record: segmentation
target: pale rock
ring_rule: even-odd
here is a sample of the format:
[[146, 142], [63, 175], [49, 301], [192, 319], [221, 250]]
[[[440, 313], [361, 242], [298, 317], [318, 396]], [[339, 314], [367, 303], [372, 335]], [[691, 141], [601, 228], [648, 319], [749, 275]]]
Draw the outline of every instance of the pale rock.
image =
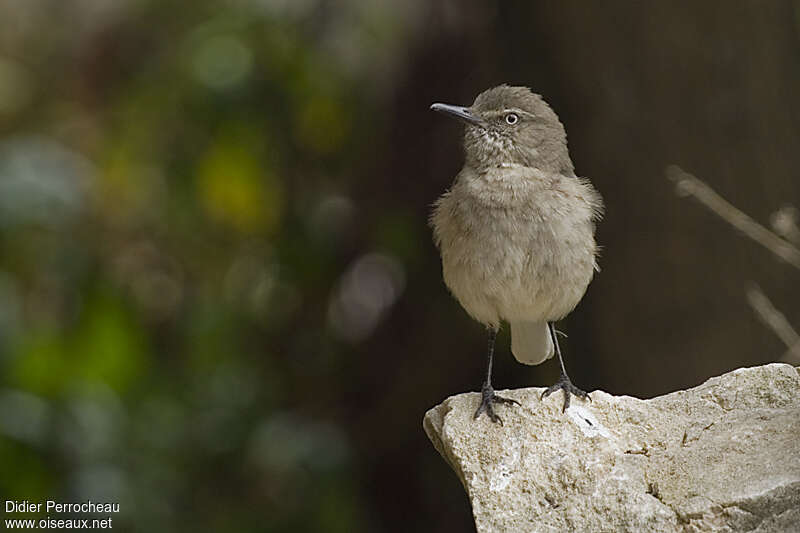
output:
[[759, 367], [739, 369], [709, 380], [697, 387], [646, 400], [594, 391], [590, 403], [575, 398], [566, 413], [561, 412], [563, 397], [560, 392], [540, 401], [541, 388], [502, 391], [502, 395], [518, 400], [522, 406], [497, 406], [505, 425], [492, 424], [486, 416], [472, 420], [481, 395], [471, 392], [450, 397], [424, 415], [424, 429], [438, 451], [458, 475], [468, 494], [478, 532], [545, 532], [568, 531], [605, 532], [800, 532], [800, 376], [794, 367], [784, 364], [771, 364]]

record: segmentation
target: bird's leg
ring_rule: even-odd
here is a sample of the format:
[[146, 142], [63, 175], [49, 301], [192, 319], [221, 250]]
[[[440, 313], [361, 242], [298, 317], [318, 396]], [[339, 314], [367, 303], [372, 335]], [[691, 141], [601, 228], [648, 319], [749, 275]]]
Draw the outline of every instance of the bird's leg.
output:
[[520, 405], [517, 401], [499, 396], [495, 392], [491, 384], [491, 378], [494, 348], [497, 332], [496, 328], [490, 328], [489, 334], [486, 378], [482, 386], [481, 393], [482, 396], [480, 405], [473, 416], [475, 420], [485, 411], [491, 421], [503, 425], [502, 419], [494, 413], [493, 403], [515, 404]]
[[571, 381], [566, 372], [558, 341], [554, 323], [549, 322], [548, 327], [560, 365], [560, 376], [558, 381], [553, 385], [548, 388], [542, 393], [541, 398], [543, 398], [558, 390], [563, 390], [564, 394], [564, 401], [562, 413], [569, 407], [571, 394], [581, 398], [591, 399], [588, 393], [574, 386]]

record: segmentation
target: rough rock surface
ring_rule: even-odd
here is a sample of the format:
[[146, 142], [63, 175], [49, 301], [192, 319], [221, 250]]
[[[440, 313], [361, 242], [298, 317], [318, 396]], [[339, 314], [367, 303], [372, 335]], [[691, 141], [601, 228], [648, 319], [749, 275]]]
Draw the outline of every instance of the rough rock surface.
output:
[[566, 414], [561, 412], [563, 397], [560, 392], [540, 401], [541, 388], [502, 391], [502, 395], [518, 400], [522, 406], [498, 406], [504, 425], [492, 424], [485, 415], [475, 422], [472, 417], [479, 402], [479, 393], [454, 395], [426, 413], [423, 426], [431, 441], [461, 480], [469, 496], [478, 532], [532, 532], [571, 531], [612, 532], [684, 532], [707, 531], [800, 532], [800, 376], [794, 367], [784, 364], [772, 364], [759, 367], [739, 369], [712, 379], [695, 388], [645, 400], [593, 391], [591, 403], [574, 399]]

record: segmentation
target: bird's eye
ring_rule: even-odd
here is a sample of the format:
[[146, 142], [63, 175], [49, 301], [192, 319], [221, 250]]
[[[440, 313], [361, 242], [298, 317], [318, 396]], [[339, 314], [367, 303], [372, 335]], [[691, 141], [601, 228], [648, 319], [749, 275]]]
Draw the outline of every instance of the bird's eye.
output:
[[513, 125], [517, 123], [519, 119], [518, 115], [515, 113], [510, 113], [505, 116], [505, 120], [509, 125]]

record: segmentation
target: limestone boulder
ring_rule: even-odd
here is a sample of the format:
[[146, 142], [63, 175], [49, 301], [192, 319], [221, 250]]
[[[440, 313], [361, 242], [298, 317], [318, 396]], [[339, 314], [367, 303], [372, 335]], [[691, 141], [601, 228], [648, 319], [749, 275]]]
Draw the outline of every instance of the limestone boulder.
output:
[[787, 364], [773, 364], [741, 369], [710, 379], [698, 387], [646, 400], [594, 391], [591, 403], [575, 399], [565, 414], [561, 410], [563, 399], [560, 392], [540, 401], [542, 387], [499, 392], [520, 402], [521, 406], [497, 406], [505, 425], [492, 424], [486, 416], [472, 420], [480, 399], [478, 392], [452, 396], [426, 413], [423, 425], [430, 440], [461, 481], [468, 495], [478, 532], [553, 532], [557, 531], [626, 532], [800, 532], [800, 376], [797, 369]]

